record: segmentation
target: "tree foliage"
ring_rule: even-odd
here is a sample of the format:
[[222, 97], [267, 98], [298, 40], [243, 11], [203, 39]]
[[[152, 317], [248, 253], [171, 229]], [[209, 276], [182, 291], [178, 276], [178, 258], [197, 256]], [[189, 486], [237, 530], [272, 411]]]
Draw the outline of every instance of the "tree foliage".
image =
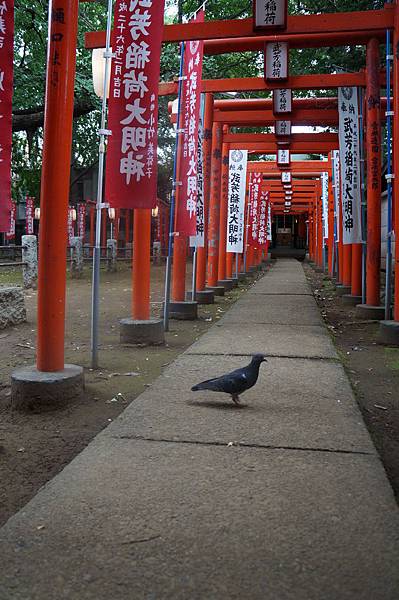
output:
[[[13, 105], [13, 177], [14, 195], [16, 199], [26, 193], [38, 197], [40, 188], [41, 155], [43, 140], [43, 114], [47, 44], [48, 4], [45, 0], [16, 0], [15, 15], [15, 44], [14, 63], [15, 83]], [[93, 93], [91, 70], [91, 53], [84, 48], [84, 32], [105, 29], [106, 21], [106, 0], [98, 0], [94, 2], [80, 2], [75, 93], [75, 117], [71, 166], [85, 169], [96, 163], [98, 148], [97, 132], [100, 115], [100, 101]], [[294, 50], [290, 51], [290, 71], [295, 74], [304, 73], [326, 73], [339, 70], [356, 71], [364, 66], [364, 47], [346, 47]], [[263, 60], [260, 53], [248, 52], [210, 56], [204, 58], [204, 78], [224, 78], [261, 76], [263, 71]], [[308, 14], [326, 12], [378, 9], [383, 7], [383, 0], [290, 0], [289, 9], [291, 14]], [[160, 185], [165, 194], [170, 184], [171, 165], [173, 158], [174, 134], [169, 122], [167, 105], [170, 98], [160, 98], [159, 138], [160, 152]], [[208, 0], [206, 4], [206, 16], [207, 20], [244, 18], [252, 16], [252, 0]], [[161, 81], [172, 81], [179, 73], [179, 48], [176, 43], [163, 46], [161, 62]], [[186, 20], [199, 8], [200, 0], [166, 0], [166, 19], [170, 21]], [[240, 94], [241, 97], [260, 96], [249, 92]]]

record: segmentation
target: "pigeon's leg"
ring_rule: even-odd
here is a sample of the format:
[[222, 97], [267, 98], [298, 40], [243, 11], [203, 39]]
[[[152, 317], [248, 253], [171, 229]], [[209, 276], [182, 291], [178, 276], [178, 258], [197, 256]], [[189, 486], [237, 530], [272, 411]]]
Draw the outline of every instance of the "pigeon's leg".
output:
[[241, 406], [240, 402], [239, 395], [235, 393], [231, 394], [232, 401], [238, 406]]

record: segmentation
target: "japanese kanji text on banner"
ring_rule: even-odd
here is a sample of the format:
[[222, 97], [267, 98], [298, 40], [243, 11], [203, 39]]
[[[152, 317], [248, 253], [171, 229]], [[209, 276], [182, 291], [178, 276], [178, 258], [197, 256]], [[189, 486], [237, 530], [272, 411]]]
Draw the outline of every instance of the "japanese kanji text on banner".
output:
[[323, 236], [325, 239], [328, 238], [328, 199], [329, 177], [328, 172], [324, 172], [321, 174], [322, 192], [322, 210], [323, 232]]
[[249, 246], [254, 247], [258, 247], [259, 220], [260, 190], [262, 178], [262, 173], [249, 173], [249, 222], [248, 237], [247, 241]]
[[198, 149], [197, 172], [197, 184], [198, 188], [197, 192], [196, 213], [196, 235], [190, 237], [190, 246], [195, 247], [204, 247], [205, 243], [205, 217], [204, 194], [204, 176], [203, 153], [203, 137], [204, 133], [203, 128], [203, 119], [201, 113], [200, 115], [198, 133]]
[[227, 230], [227, 238], [226, 251], [231, 252], [242, 253], [244, 245], [244, 224], [245, 202], [247, 167], [247, 160], [248, 150], [230, 150], [229, 155], [229, 176], [228, 199]]
[[340, 216], [340, 197], [341, 193], [340, 184], [340, 165], [339, 150], [334, 150], [332, 159], [333, 171], [333, 176], [334, 184], [333, 182], [334, 196], [334, 204], [335, 226], [335, 240], [339, 242], [339, 234], [340, 226], [339, 228]]
[[10, 224], [11, 198], [11, 158], [12, 136], [12, 101], [13, 79], [13, 47], [14, 25], [14, 0], [0, 0], [0, 115], [0, 228], [0, 232], [8, 232]]
[[25, 214], [26, 222], [26, 234], [29, 235], [33, 235], [34, 231], [34, 198], [30, 197], [26, 197], [26, 216]]
[[107, 154], [105, 200], [116, 208], [152, 208], [156, 206], [157, 186], [157, 134], [158, 112], [158, 88], [160, 69], [160, 58], [164, 12], [164, 0], [130, 0], [130, 2], [117, 1], [115, 5], [112, 46], [116, 54], [112, 60], [108, 126], [112, 133], [109, 139]]
[[361, 189], [359, 141], [358, 100], [357, 87], [338, 88], [339, 122], [339, 138], [341, 173], [341, 185], [343, 237], [343, 244], [362, 243], [361, 204]]
[[[182, 142], [179, 148], [180, 156], [178, 177], [181, 184], [177, 193], [176, 231], [181, 235], [193, 236], [196, 232], [196, 209], [198, 190], [198, 136], [201, 100], [202, 63], [203, 59], [203, 41], [190, 41], [185, 44], [181, 106], [181, 116]], [[204, 11], [202, 10], [197, 13], [195, 21], [204, 22]]]

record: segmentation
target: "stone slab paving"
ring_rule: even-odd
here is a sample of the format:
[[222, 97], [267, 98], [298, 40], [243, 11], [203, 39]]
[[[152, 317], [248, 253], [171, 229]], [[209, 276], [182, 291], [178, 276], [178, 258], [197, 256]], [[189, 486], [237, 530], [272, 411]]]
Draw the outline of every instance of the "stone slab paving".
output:
[[[320, 323], [278, 325], [281, 320], [289, 321], [294, 307], [289, 296], [245, 295], [211, 331], [171, 364], [149, 389], [138, 398], [72, 462], [0, 530], [0, 599], [11, 600], [272, 600], [396, 600], [399, 596], [399, 523], [396, 503], [382, 466], [362, 420], [347, 378], [330, 345], [328, 336]], [[261, 367], [260, 382], [243, 396], [247, 407], [236, 408], [226, 395], [190, 391], [192, 384], [246, 363], [252, 342], [274, 348], [277, 354]], [[274, 318], [275, 338], [268, 328], [253, 321], [246, 327], [242, 315], [250, 312]], [[315, 304], [310, 296], [300, 308], [307, 321], [314, 319]], [[291, 342], [301, 357], [281, 356]], [[293, 264], [289, 281], [297, 281], [297, 264]], [[303, 355], [308, 349], [323, 355], [313, 359]], [[235, 324], [227, 319], [234, 309], [237, 317]], [[289, 261], [283, 261], [281, 268], [290, 271]], [[280, 302], [280, 318], [275, 301]], [[304, 342], [300, 351], [301, 331]]]
[[100, 436], [23, 510], [10, 520], [1, 533], [2, 560], [0, 597], [5, 600], [228, 600], [397, 600], [399, 588], [398, 549], [393, 499], [378, 459], [369, 456], [181, 444], [113, 439]]
[[[310, 358], [336, 358], [337, 356], [330, 337], [327, 333], [325, 327], [321, 325], [283, 325], [265, 324], [260, 327], [256, 324], [227, 324], [219, 322], [190, 347], [187, 354], [216, 354], [251, 355], [255, 353], [263, 353], [267, 355]], [[224, 328], [222, 336], [220, 328]]]
[[323, 323], [318, 309], [314, 300], [311, 296], [275, 295], [266, 296], [258, 294], [247, 294], [227, 312], [221, 321], [225, 324], [247, 323], [284, 325], [319, 325]]

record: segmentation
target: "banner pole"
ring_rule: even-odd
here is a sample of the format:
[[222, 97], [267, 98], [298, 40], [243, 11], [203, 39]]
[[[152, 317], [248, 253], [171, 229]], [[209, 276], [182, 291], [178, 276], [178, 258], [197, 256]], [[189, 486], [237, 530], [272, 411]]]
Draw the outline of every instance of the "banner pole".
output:
[[195, 246], [193, 256], [192, 281], [192, 300], [194, 303], [196, 296], [196, 282], [197, 262], [197, 249]]
[[181, 44], [180, 67], [179, 73], [178, 96], [177, 124], [174, 156], [173, 177], [173, 185], [170, 208], [169, 234], [168, 247], [168, 252], [166, 264], [165, 285], [164, 308], [164, 313], [163, 317], [164, 323], [164, 331], [169, 331], [169, 309], [170, 299], [171, 277], [173, 242], [175, 215], [175, 204], [177, 180], [177, 161], [179, 149], [180, 132], [181, 101], [183, 82], [183, 75], [184, 55], [185, 45], [183, 41]]
[[103, 199], [104, 159], [105, 153], [105, 139], [111, 133], [105, 130], [107, 114], [107, 97], [108, 79], [110, 70], [112, 54], [110, 49], [113, 0], [108, 0], [106, 39], [106, 46], [104, 54], [105, 62], [102, 105], [101, 122], [99, 133], [100, 138], [99, 145], [98, 178], [96, 208], [96, 221], [95, 244], [93, 252], [92, 291], [92, 302], [91, 311], [92, 315], [91, 326], [91, 368], [94, 369], [98, 368], [98, 337], [99, 313], [100, 262], [101, 248], [101, 226], [102, 208], [104, 208]]

